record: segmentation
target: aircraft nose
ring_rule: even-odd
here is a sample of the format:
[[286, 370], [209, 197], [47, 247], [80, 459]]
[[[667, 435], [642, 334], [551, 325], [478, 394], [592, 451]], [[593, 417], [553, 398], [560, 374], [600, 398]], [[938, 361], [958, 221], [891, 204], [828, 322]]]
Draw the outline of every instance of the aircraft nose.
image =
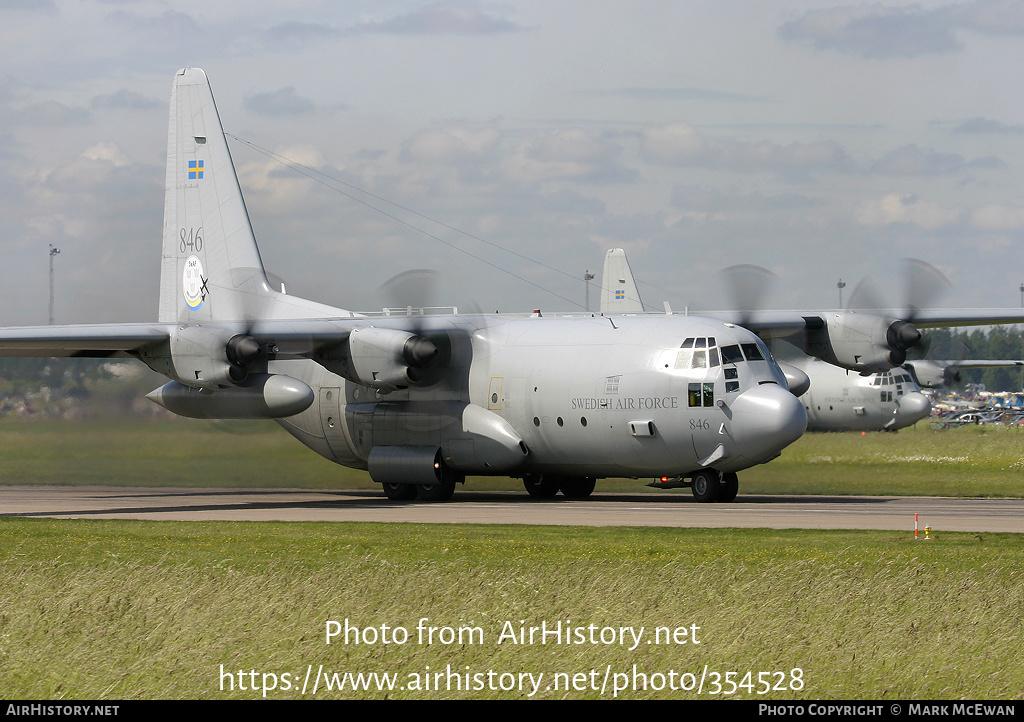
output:
[[806, 429], [807, 421], [806, 410], [800, 401], [790, 392], [777, 384], [764, 384], [743, 392], [730, 403], [730, 410], [732, 414], [731, 434], [736, 441], [741, 456], [751, 465], [763, 463], [775, 457], [781, 450], [801, 437]]
[[919, 392], [912, 392], [899, 398], [898, 405], [896, 412], [897, 428], [901, 428], [912, 425], [919, 420], [928, 416], [931, 411], [931, 404], [929, 399], [923, 394]]

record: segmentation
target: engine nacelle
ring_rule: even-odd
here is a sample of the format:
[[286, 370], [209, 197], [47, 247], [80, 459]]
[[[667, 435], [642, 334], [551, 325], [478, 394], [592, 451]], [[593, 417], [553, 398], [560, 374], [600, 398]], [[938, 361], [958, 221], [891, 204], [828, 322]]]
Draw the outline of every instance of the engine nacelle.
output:
[[178, 326], [172, 330], [166, 343], [155, 349], [146, 350], [140, 353], [140, 358], [152, 369], [175, 380], [188, 387], [207, 390], [223, 389], [243, 383], [249, 375], [251, 364], [263, 355], [261, 346], [251, 337], [224, 329], [208, 327], [200, 324]]
[[959, 369], [954, 365], [946, 365], [927, 360], [920, 360], [905, 364], [912, 373], [919, 386], [926, 388], [939, 388], [943, 386], [950, 386], [960, 381]]
[[835, 365], [864, 374], [883, 372], [903, 364], [906, 359], [906, 351], [919, 342], [921, 334], [910, 322], [899, 320], [892, 320], [879, 316], [847, 311], [828, 314], [823, 317], [805, 317], [806, 327], [803, 346], [804, 351], [810, 355]]
[[212, 392], [187, 386], [176, 381], [172, 381], [146, 395], [148, 399], [178, 415], [192, 418], [213, 419], [271, 419], [288, 417], [302, 412], [311, 406], [315, 397], [311, 388], [303, 382], [286, 375], [278, 374], [257, 374], [248, 378], [242, 386], [234, 386]]
[[349, 367], [347, 377], [358, 383], [386, 392], [404, 388], [416, 383], [422, 379], [421, 369], [427, 366], [438, 354], [438, 346], [424, 337], [405, 331], [372, 327], [352, 329], [348, 339]]

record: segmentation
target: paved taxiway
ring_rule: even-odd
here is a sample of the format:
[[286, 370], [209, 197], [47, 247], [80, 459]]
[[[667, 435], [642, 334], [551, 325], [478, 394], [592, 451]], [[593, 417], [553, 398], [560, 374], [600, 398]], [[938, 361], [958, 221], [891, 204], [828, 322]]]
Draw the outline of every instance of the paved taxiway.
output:
[[687, 490], [654, 494], [598, 493], [584, 501], [530, 499], [525, 493], [457, 491], [451, 503], [388, 502], [378, 491], [315, 491], [280, 489], [265, 490], [0, 486], [0, 516], [170, 520], [346, 521], [611, 526], [720, 527], [897, 530], [913, 533], [915, 513], [919, 514], [921, 534], [927, 525], [936, 533], [944, 531], [994, 532], [1024, 532], [1024, 499], [961, 499], [926, 497], [841, 497], [809, 496], [791, 497], [741, 496], [731, 504], [696, 504]]

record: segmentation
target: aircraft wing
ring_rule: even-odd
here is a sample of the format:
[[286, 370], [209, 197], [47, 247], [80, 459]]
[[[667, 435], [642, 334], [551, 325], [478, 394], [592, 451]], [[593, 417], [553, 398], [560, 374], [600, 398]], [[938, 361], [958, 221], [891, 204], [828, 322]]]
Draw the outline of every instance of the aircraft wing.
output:
[[700, 315], [745, 327], [765, 339], [782, 339], [794, 344], [807, 354], [844, 368], [862, 373], [874, 373], [902, 365], [906, 359], [906, 351], [919, 343], [921, 336], [919, 328], [1013, 324], [1024, 322], [1024, 309], [927, 309], [908, 311], [872, 309], [859, 311], [843, 310], [702, 312]]
[[[153, 323], [149, 324], [114, 324], [14, 327], [0, 328], [0, 357], [136, 357], [142, 351], [156, 347], [170, 338], [179, 324]], [[283, 354], [308, 355], [317, 349], [335, 345], [347, 338], [353, 327], [368, 323], [346, 319], [309, 319], [307, 320], [263, 321], [247, 324], [243, 322], [194, 324], [227, 336], [242, 333], [251, 336], [262, 344], [273, 344], [280, 347]]]
[[995, 368], [1018, 367], [1024, 367], [1024, 360], [969, 360], [950, 362], [950, 365], [959, 368]]
[[166, 324], [104, 324], [100, 325], [80, 325], [25, 327], [10, 327], [0, 329], [0, 356], [47, 357], [128, 357], [133, 352], [161, 342], [168, 338], [169, 328]]
[[[895, 320], [904, 318], [907, 314], [905, 310], [888, 309], [857, 312], [835, 310], [829, 311], [814, 310], [759, 311], [754, 312], [732, 311], [699, 312], [701, 316], [713, 318], [743, 326], [765, 337], [785, 337], [810, 328], [831, 314], [857, 313], [864, 316], [872, 316]], [[995, 308], [991, 309], [927, 309], [915, 311], [912, 322], [916, 327], [925, 328], [998, 325], [1024, 323], [1024, 309]]]
[[[913, 322], [917, 327], [930, 328], [964, 326], [982, 326], [1024, 323], [1024, 309], [1007, 309], [939, 309], [921, 310], [914, 314]], [[905, 312], [886, 311], [882, 314], [892, 314], [890, 318], [900, 318]]]

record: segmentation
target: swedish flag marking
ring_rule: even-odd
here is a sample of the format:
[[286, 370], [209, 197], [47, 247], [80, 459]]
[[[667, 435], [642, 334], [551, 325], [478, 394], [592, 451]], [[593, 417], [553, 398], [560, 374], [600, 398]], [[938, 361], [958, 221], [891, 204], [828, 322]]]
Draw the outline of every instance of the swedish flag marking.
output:
[[188, 161], [188, 179], [192, 180], [203, 179], [204, 167], [204, 160], [199, 160], [197, 161]]
[[615, 299], [618, 300], [624, 300], [626, 295], [624, 290], [616, 290], [615, 293]]

